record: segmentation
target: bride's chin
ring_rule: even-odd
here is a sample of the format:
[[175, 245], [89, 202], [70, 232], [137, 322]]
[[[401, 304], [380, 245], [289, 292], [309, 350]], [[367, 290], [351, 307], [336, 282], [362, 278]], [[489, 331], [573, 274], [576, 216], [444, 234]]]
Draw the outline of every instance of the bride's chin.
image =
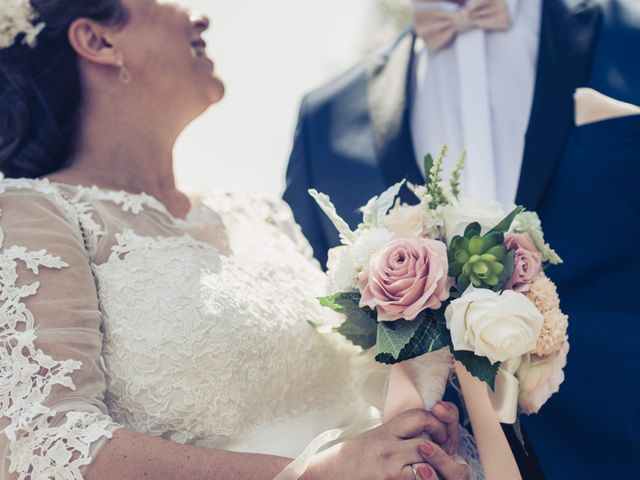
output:
[[224, 98], [226, 90], [224, 84], [221, 80], [216, 77], [214, 77], [208, 89], [208, 95], [207, 95], [211, 105], [215, 104], [219, 102]]

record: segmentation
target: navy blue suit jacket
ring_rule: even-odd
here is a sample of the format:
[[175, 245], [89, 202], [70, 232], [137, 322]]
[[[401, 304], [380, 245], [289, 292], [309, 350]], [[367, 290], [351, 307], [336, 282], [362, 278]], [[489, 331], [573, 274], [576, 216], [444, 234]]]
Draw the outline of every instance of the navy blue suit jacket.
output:
[[[640, 470], [640, 385], [636, 368], [640, 367], [640, 313], [638, 292], [640, 265], [640, 116], [620, 118], [575, 128], [573, 121], [573, 91], [587, 85], [609, 96], [640, 105], [640, 0], [605, 0], [571, 4], [566, 0], [544, 0], [535, 95], [528, 129], [517, 202], [540, 214], [548, 241], [560, 252], [566, 263], [548, 270], [561, 294], [563, 308], [571, 317], [570, 333], [571, 349], [565, 383], [539, 414], [523, 422], [548, 479], [635, 478]], [[405, 177], [414, 182], [424, 181], [416, 165], [409, 125], [408, 73], [412, 62], [413, 33], [407, 30], [388, 50], [377, 54], [303, 100], [287, 177], [287, 188], [284, 196], [313, 246], [318, 260], [325, 262], [327, 249], [339, 243], [334, 229], [306, 193], [312, 187], [330, 195], [344, 218], [355, 228], [360, 218], [356, 211], [367, 199]], [[525, 478], [541, 478], [534, 461], [513, 448]]]

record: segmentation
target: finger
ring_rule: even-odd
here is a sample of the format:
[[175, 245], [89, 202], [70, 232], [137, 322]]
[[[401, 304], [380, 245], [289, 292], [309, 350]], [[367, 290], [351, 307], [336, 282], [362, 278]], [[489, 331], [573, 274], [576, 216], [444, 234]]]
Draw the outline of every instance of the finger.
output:
[[419, 480], [437, 480], [437, 474], [428, 464], [422, 463], [420, 464], [415, 464], [414, 467], [418, 476]]
[[425, 463], [424, 457], [420, 450], [420, 446], [426, 442], [431, 441], [424, 438], [418, 437], [413, 439], [407, 439], [400, 442], [398, 453], [398, 459], [400, 459], [403, 465], [412, 465]]
[[444, 443], [447, 437], [445, 424], [439, 420], [432, 414], [424, 410], [414, 409], [399, 414], [386, 424], [388, 430], [394, 435], [399, 438], [406, 439], [414, 438], [426, 432], [436, 443]]
[[432, 412], [437, 418], [445, 423], [459, 423], [459, 413], [458, 409], [456, 405], [450, 402], [438, 401], [432, 410]]
[[404, 480], [416, 480], [416, 476], [411, 465], [407, 465], [402, 468], [399, 478], [399, 479]]
[[459, 412], [455, 404], [441, 401], [436, 404], [432, 410], [434, 416], [445, 423], [447, 438], [445, 445], [445, 450], [449, 455], [453, 455], [457, 453], [459, 449], [460, 437]]
[[437, 480], [437, 476], [428, 464], [421, 463], [413, 465], [407, 465], [402, 469], [400, 478], [403, 480]]
[[424, 442], [420, 445], [419, 450], [425, 462], [432, 466], [439, 475], [445, 480], [467, 480], [471, 477], [468, 466], [457, 463], [456, 461], [437, 445], [432, 442]]

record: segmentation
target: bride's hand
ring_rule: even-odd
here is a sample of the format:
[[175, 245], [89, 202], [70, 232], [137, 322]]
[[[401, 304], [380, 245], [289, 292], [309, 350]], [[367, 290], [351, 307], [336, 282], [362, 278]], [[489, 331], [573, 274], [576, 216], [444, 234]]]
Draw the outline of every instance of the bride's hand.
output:
[[469, 480], [471, 477], [471, 472], [467, 464], [458, 456], [451, 456], [433, 442], [425, 441], [418, 447], [420, 453], [427, 464], [425, 465], [414, 466], [421, 480]]
[[[434, 441], [442, 445], [449, 445], [449, 431], [453, 431], [449, 424], [443, 421], [433, 413], [417, 409], [401, 413], [388, 422], [351, 439], [339, 444], [316, 456], [302, 478], [306, 480], [324, 480], [340, 478], [347, 478], [351, 480], [416, 480], [412, 466], [427, 463], [447, 475], [451, 468], [450, 464], [442, 459], [442, 455], [450, 458], [439, 446], [437, 454], [427, 459], [422, 457], [419, 447], [426, 448], [436, 444], [419, 437], [426, 432]], [[455, 417], [457, 433], [457, 411], [450, 410], [442, 415], [449, 418]], [[417, 466], [419, 473], [432, 474], [427, 465]], [[420, 478], [427, 480], [429, 476]], [[458, 477], [444, 477], [448, 479]]]

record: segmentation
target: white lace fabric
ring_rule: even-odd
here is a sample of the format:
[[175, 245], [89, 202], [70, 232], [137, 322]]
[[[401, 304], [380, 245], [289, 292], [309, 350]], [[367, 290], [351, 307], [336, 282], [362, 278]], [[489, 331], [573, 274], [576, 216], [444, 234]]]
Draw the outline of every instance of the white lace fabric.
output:
[[0, 288], [0, 409], [4, 434], [0, 440], [0, 455], [7, 470], [0, 473], [1, 478], [37, 479], [50, 478], [81, 479], [81, 468], [90, 461], [92, 446], [111, 436], [114, 426], [104, 414], [107, 410], [101, 400], [104, 395], [104, 378], [99, 362], [102, 345], [99, 330], [100, 316], [94, 282], [83, 281], [92, 278], [81, 236], [68, 217], [62, 202], [57, 207], [46, 194], [31, 191], [28, 195], [17, 189], [3, 193], [0, 202]]
[[325, 279], [287, 205], [241, 194], [219, 193], [193, 198], [193, 207], [186, 219], [175, 219], [154, 197], [31, 180], [0, 180], [0, 480], [79, 480], [116, 429], [125, 428], [179, 442], [229, 450], [299, 458], [280, 478], [294, 478], [314, 453], [336, 439], [354, 435], [376, 422], [358, 390], [367, 391], [369, 398], [381, 397], [386, 370], [337, 336], [318, 334], [309, 324], [337, 325], [340, 317], [319, 305], [315, 297], [325, 294]]
[[309, 323], [334, 323], [339, 319], [318, 305], [315, 297], [324, 293], [324, 278], [287, 206], [241, 195], [220, 194], [198, 199], [186, 220], [175, 219], [153, 197], [56, 184], [38, 180], [4, 180], [0, 182], [0, 280], [2, 284], [0, 318], [0, 478], [37, 479], [78, 479], [114, 431], [123, 427], [180, 442], [241, 451], [295, 456], [321, 431], [346, 426], [367, 411], [354, 389], [350, 367], [355, 349], [314, 332]]

